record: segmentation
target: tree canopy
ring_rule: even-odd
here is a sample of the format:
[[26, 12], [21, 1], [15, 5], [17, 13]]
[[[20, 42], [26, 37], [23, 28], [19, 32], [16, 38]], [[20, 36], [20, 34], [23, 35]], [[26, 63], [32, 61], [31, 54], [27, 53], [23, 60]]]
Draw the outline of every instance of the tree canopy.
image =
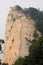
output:
[[38, 9], [30, 7], [28, 10], [29, 12], [28, 13], [31, 18], [36, 22], [36, 27], [43, 35], [43, 11], [41, 11]]

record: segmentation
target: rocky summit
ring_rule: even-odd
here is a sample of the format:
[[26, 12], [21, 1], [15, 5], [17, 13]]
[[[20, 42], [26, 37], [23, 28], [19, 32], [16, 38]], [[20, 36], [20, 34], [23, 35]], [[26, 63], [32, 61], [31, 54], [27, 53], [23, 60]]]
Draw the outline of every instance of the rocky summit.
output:
[[[5, 30], [5, 51], [4, 51], [4, 58], [3, 58], [3, 61], [4, 63], [8, 63], [9, 65], [12, 65], [14, 61], [15, 62], [16, 59], [18, 59], [19, 57], [24, 57], [24, 56], [27, 56], [29, 53], [28, 53], [28, 49], [32, 43], [32, 42], [35, 38], [34, 38], [34, 35], [36, 30], [35, 23], [33, 19], [31, 19], [31, 17], [28, 15], [28, 12], [26, 12], [27, 11], [27, 9], [23, 9], [20, 6], [17, 5], [13, 7], [10, 7], [10, 10], [7, 17], [7, 21], [6, 21], [6, 30]], [[27, 15], [26, 14], [27, 14]], [[28, 16], [27, 15], [28, 15]]]

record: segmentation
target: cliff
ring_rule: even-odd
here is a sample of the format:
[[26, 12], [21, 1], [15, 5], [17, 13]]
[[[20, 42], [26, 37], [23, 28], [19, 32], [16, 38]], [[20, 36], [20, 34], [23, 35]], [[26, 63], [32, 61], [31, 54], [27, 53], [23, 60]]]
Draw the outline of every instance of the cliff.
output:
[[28, 49], [32, 43], [32, 40], [34, 40], [34, 36], [36, 29], [34, 20], [29, 17], [28, 15], [28, 18], [25, 12], [24, 14], [24, 10], [20, 7], [17, 5], [18, 6], [11, 7], [8, 15], [6, 24], [5, 37], [5, 52], [3, 62], [10, 64], [8, 65], [12, 65], [12, 64], [15, 60], [21, 56], [22, 57], [26, 56], [30, 53], [28, 53]]

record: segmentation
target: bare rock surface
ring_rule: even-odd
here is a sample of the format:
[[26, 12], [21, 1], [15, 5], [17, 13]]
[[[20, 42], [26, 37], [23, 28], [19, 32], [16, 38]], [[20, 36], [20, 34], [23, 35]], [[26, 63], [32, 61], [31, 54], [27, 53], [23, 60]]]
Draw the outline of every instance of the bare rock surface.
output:
[[13, 6], [15, 7], [11, 7], [11, 8], [8, 15], [6, 24], [5, 37], [5, 52], [3, 62], [10, 64], [8, 65], [12, 65], [12, 64], [15, 60], [21, 56], [22, 57], [27, 56], [29, 54], [28, 50], [30, 46], [32, 41], [34, 38], [34, 36], [33, 36], [36, 29], [35, 27], [35, 23], [32, 19], [31, 20], [29, 16], [28, 19], [23, 12], [23, 10], [18, 6]]

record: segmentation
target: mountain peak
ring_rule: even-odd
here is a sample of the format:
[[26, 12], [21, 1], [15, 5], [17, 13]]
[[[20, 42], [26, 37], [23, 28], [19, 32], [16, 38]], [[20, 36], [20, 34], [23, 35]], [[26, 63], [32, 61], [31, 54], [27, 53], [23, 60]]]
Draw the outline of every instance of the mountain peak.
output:
[[21, 13], [22, 11], [23, 13], [23, 9], [18, 5], [15, 6], [10, 8], [14, 11], [15, 10]]
[[18, 4], [17, 6], [16, 4], [15, 9], [20, 9], [21, 10], [22, 9]]

